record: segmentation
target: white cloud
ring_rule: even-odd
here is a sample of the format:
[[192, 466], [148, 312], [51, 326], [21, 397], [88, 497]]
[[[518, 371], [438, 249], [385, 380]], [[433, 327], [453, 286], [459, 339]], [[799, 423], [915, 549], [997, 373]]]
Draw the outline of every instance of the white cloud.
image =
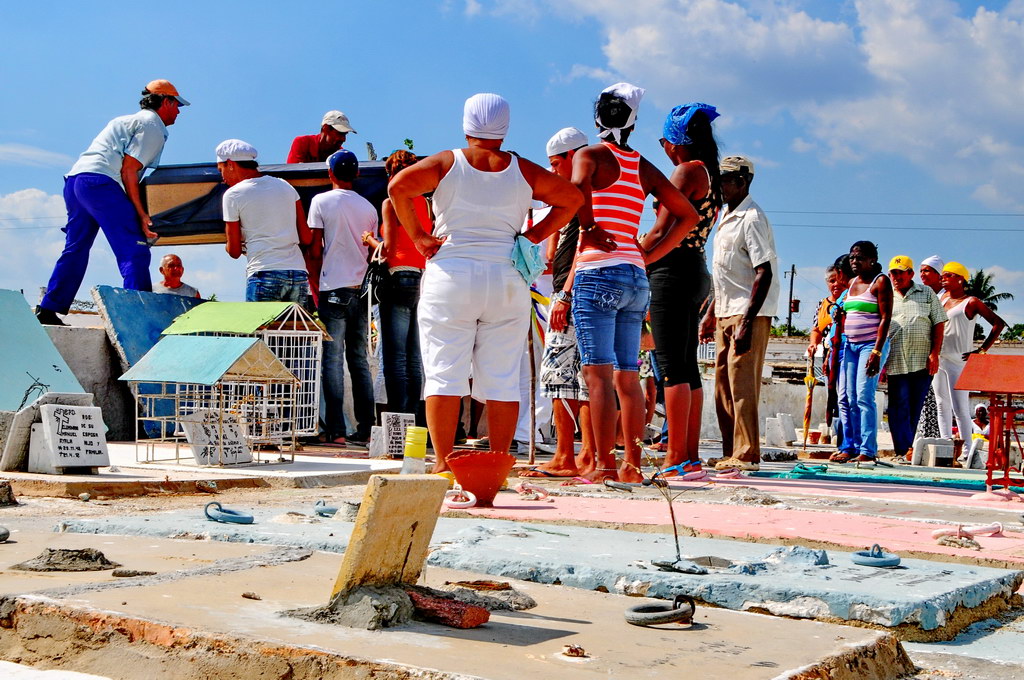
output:
[[590, 77], [605, 84], [613, 73], [648, 88], [649, 107], [663, 110], [680, 102], [698, 100], [714, 103], [724, 115], [717, 125], [728, 127], [738, 122], [773, 122], [786, 115], [805, 129], [793, 143], [795, 152], [817, 151], [827, 164], [861, 163], [898, 155], [942, 182], [967, 188], [974, 198], [991, 207], [1024, 209], [1024, 136], [1018, 119], [1024, 107], [1024, 0], [1013, 0], [998, 12], [981, 7], [966, 16], [953, 0], [853, 0], [849, 22], [814, 18], [795, 1], [657, 0], [563, 0], [549, 3], [553, 11], [565, 16], [569, 10], [602, 26], [606, 64], [574, 65], [570, 77]]
[[62, 153], [53, 152], [27, 145], [12, 143], [2, 143], [0, 147], [0, 164], [28, 166], [35, 167], [70, 167], [75, 159]]
[[474, 16], [478, 15], [482, 12], [482, 8], [479, 0], [465, 0], [465, 14], [468, 16]]

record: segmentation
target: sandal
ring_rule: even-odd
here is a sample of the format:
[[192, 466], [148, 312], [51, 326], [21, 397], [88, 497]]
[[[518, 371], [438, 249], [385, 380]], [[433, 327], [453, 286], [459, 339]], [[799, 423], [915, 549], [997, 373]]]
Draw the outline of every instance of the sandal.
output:
[[828, 461], [839, 464], [844, 464], [849, 462], [854, 459], [854, 455], [849, 453], [843, 452], [838, 452], [831, 455]]
[[[678, 478], [682, 481], [696, 481], [704, 478], [708, 476], [707, 472], [702, 469], [700, 460], [696, 461], [690, 461], [661, 469], [652, 476], [656, 479], [663, 477], [666, 479]], [[676, 473], [674, 477], [664, 477], [666, 473]]]

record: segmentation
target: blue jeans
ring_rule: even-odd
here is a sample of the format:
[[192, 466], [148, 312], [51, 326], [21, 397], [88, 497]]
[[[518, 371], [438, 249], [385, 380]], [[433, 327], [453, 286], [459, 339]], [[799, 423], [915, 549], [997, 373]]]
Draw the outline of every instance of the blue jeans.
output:
[[68, 223], [63, 229], [66, 235], [65, 247], [57, 261], [47, 286], [47, 291], [40, 304], [41, 308], [60, 313], [67, 313], [84, 278], [89, 260], [89, 253], [98, 232], [102, 230], [114, 254], [126, 289], [152, 291], [149, 269], [151, 258], [150, 249], [143, 236], [135, 208], [119, 184], [109, 177], [96, 173], [83, 173], [65, 178], [63, 194], [68, 216]]
[[640, 345], [641, 326], [650, 300], [650, 291], [646, 271], [632, 265], [621, 264], [576, 272], [573, 287], [572, 315], [581, 351], [581, 364], [586, 365], [603, 365], [614, 364], [616, 371], [636, 371]]
[[[877, 423], [876, 392], [879, 378], [879, 374], [869, 377], [866, 372], [866, 364], [875, 345], [875, 341], [855, 343], [844, 341], [841, 369], [840, 410], [843, 432], [842, 452], [853, 455], [857, 454], [872, 458], [877, 456]], [[890, 345], [886, 341], [879, 359], [879, 368], [884, 367]]]
[[384, 379], [388, 399], [387, 412], [416, 413], [423, 389], [423, 372], [418, 333], [417, 309], [422, 271], [400, 271], [392, 274], [381, 292], [379, 305]]
[[896, 456], [902, 456], [913, 446], [914, 436], [927, 394], [933, 378], [926, 369], [902, 375], [888, 375], [888, 404], [889, 422]]
[[374, 400], [372, 383], [367, 358], [367, 313], [365, 300], [361, 296], [357, 287], [321, 291], [319, 297], [319, 314], [333, 340], [324, 344], [323, 366], [322, 371], [326, 410], [325, 419], [326, 432], [329, 439], [348, 436], [344, 414], [344, 383], [346, 358], [351, 377], [354, 411], [356, 422], [355, 438], [365, 441], [369, 438], [370, 429], [374, 421]]
[[269, 270], [256, 272], [248, 277], [246, 288], [246, 302], [282, 301], [287, 302], [294, 302], [309, 310], [310, 294], [307, 271], [301, 270]]

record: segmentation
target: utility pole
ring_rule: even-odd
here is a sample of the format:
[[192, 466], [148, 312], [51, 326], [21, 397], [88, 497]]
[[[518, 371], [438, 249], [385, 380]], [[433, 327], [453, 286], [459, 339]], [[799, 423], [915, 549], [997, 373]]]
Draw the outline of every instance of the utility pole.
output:
[[793, 264], [790, 271], [788, 272], [790, 280], [788, 314], [786, 334], [788, 338], [792, 333], [793, 301], [793, 294], [795, 274], [796, 273], [795, 264]]

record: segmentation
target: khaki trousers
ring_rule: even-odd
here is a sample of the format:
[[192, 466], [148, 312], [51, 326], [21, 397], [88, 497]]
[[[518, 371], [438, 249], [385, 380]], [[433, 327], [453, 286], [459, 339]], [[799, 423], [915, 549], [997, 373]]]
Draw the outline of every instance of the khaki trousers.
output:
[[715, 377], [715, 396], [717, 416], [723, 439], [723, 452], [725, 457], [735, 457], [747, 462], [760, 463], [760, 441], [758, 408], [762, 369], [769, 335], [771, 318], [766, 316], [759, 316], [751, 325], [751, 347], [744, 355], [736, 355], [733, 339], [743, 317], [738, 315], [717, 319], [715, 335], [716, 348]]

